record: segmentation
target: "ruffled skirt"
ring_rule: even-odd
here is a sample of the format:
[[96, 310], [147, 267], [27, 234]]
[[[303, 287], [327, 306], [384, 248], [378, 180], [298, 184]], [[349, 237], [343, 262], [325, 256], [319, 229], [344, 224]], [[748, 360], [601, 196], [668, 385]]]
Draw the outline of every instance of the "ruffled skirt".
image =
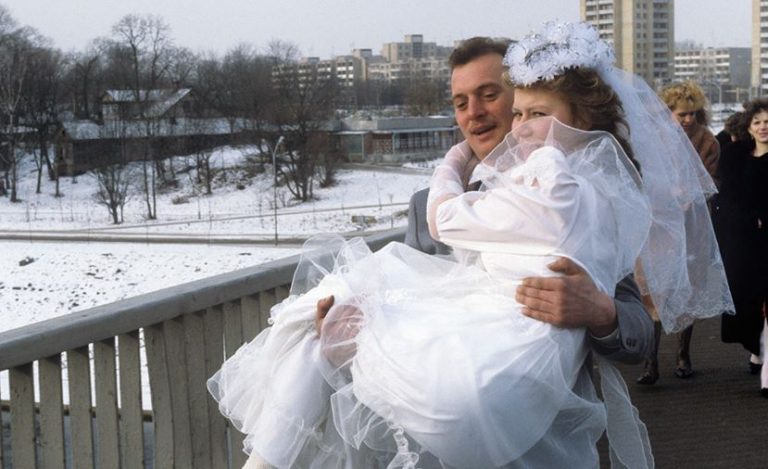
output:
[[[228, 359], [208, 384], [223, 413], [246, 436], [245, 447], [278, 468], [441, 467], [480, 468], [501, 467], [597, 467], [596, 442], [606, 427], [604, 404], [597, 399], [586, 366], [585, 331], [562, 329], [525, 317], [513, 297], [514, 285], [497, 282], [483, 270], [419, 252], [397, 242], [373, 254], [351, 248], [337, 257], [337, 265], [315, 287], [272, 308], [270, 327]], [[317, 300], [333, 293], [336, 301], [324, 323], [322, 341], [313, 328]]]

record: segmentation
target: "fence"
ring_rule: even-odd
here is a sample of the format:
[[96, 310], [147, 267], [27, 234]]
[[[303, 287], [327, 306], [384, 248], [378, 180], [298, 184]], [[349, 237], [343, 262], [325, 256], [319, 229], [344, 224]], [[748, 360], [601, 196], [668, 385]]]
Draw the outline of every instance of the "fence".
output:
[[[10, 396], [4, 396], [0, 438], [0, 468], [137, 468], [240, 468], [245, 461], [241, 434], [229, 426], [206, 391], [206, 381], [235, 350], [266, 326], [270, 308], [287, 296], [298, 256], [212, 277], [0, 333], [0, 371], [8, 370]], [[365, 238], [374, 251], [390, 241], [402, 239], [403, 229]], [[145, 411], [142, 402], [142, 370], [147, 370], [152, 411]], [[64, 389], [70, 398], [65, 406]]]

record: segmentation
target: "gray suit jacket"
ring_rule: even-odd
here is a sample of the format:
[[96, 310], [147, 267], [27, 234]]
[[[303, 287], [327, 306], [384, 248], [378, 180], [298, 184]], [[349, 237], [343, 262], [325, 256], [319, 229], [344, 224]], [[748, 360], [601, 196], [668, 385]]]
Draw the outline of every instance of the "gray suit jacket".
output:
[[[622, 280], [617, 286], [614, 301], [616, 309], [618, 322], [618, 339], [614, 341], [599, 341], [590, 336], [591, 348], [599, 354], [609, 359], [626, 363], [637, 363], [650, 355], [654, 342], [653, 322], [642, 303], [641, 296], [632, 274]], [[405, 244], [428, 254], [447, 254], [451, 252], [451, 248], [433, 239], [429, 233], [426, 218], [426, 206], [428, 189], [424, 189], [413, 194], [409, 206], [408, 225], [405, 238]]]

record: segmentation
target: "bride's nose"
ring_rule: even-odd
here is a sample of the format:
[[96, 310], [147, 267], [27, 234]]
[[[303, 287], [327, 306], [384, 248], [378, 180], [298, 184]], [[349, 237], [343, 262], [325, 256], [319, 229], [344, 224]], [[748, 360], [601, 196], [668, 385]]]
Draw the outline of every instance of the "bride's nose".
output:
[[526, 122], [528, 122], [528, 118], [521, 118], [514, 123], [517, 124], [513, 126], [513, 130], [515, 135], [518, 140], [523, 139], [530, 138], [534, 133], [533, 129], [531, 125], [526, 125]]

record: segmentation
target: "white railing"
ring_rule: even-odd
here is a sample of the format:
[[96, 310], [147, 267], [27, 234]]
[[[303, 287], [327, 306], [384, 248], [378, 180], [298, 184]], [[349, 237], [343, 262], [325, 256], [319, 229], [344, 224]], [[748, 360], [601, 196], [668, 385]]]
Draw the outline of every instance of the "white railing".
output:
[[[241, 434], [229, 426], [208, 394], [205, 383], [227, 357], [266, 326], [270, 308], [287, 296], [298, 256], [177, 286], [0, 333], [0, 371], [8, 371], [10, 395], [1, 395], [0, 430], [0, 468], [36, 469], [79, 468], [240, 468], [245, 461]], [[402, 240], [403, 228], [365, 239], [374, 251], [392, 240]], [[142, 404], [142, 370], [148, 371], [151, 405]]]

